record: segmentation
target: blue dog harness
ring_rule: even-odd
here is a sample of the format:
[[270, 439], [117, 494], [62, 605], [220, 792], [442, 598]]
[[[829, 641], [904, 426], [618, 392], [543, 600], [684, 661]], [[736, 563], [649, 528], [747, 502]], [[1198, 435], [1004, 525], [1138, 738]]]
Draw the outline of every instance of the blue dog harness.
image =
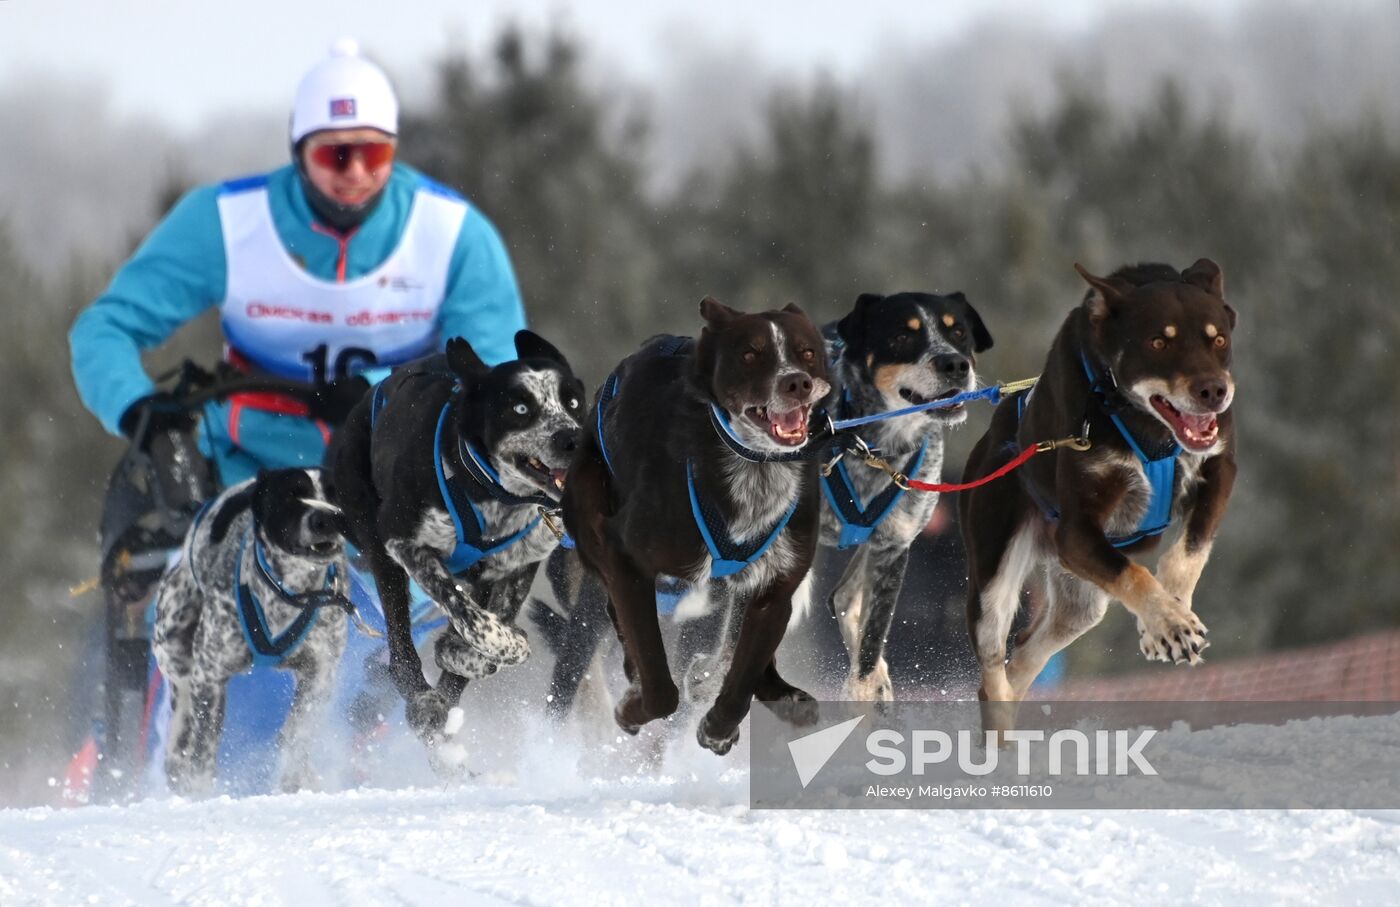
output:
[[[250, 525], [240, 542], [239, 550], [234, 563], [233, 587], [240, 629], [256, 666], [277, 666], [292, 656], [316, 622], [322, 607], [340, 607], [350, 615], [354, 609], [351, 603], [334, 591], [337, 573], [335, 564], [328, 565], [321, 590], [308, 593], [294, 593], [288, 590], [276, 576], [267, 560], [262, 542], [257, 539], [254, 527]], [[274, 590], [274, 594], [285, 603], [299, 610], [298, 615], [282, 633], [274, 635], [269, 626], [263, 606], [253, 594], [242, 573], [244, 560], [250, 537], [254, 547], [254, 563], [258, 575]], [[196, 532], [200, 522], [216, 499], [211, 499], [197, 512], [189, 532]], [[197, 587], [203, 593], [203, 583], [194, 572], [192, 562], [191, 569]]]
[[[867, 504], [863, 505], [847, 471], [844, 460], [839, 460], [829, 474], [821, 475], [821, 485], [826, 499], [841, 526], [838, 548], [845, 549], [856, 547], [866, 542], [903, 496], [906, 490], [893, 481]], [[921, 465], [927, 449], [927, 439], [923, 440], [918, 449], [902, 471], [905, 476], [914, 476]]]
[[[825, 498], [841, 526], [838, 542], [839, 550], [856, 547], [866, 542], [903, 496], [906, 490], [893, 481], [864, 506], [846, 468], [844, 459], [838, 459], [832, 469], [823, 472], [820, 479]], [[906, 476], [915, 476], [925, 456], [928, 442], [926, 437], [901, 472]], [[849, 398], [847, 392], [843, 390], [841, 403], [844, 410]]]
[[[449, 399], [442, 409], [437, 422], [434, 439], [434, 465], [440, 493], [456, 533], [456, 544], [452, 552], [443, 559], [443, 565], [452, 575], [461, 576], [486, 557], [497, 554], [522, 540], [541, 522], [542, 515], [538, 515], [518, 531], [504, 538], [492, 539], [487, 537], [485, 523], [480, 511], [458, 482], [449, 481], [445, 468], [448, 454], [443, 448], [444, 429], [453, 400]], [[505, 491], [496, 472], [485, 459], [463, 439], [459, 439], [457, 460], [464, 469], [463, 475], [489, 492], [496, 491], [493, 496], [507, 503], [540, 503], [533, 499], [521, 498]], [[464, 521], [461, 514], [464, 510], [472, 516], [470, 522]]]
[[[693, 465], [688, 459], [685, 465], [687, 489], [694, 521], [711, 556], [710, 577], [719, 578], [735, 575], [759, 559], [774, 543], [796, 510], [796, 499], [768, 532], [759, 534], [761, 540], [739, 543], [729, 535], [721, 514], [713, 505], [701, 501], [695, 483]], [[725, 412], [712, 402], [710, 406], [712, 423], [722, 441], [744, 459], [754, 462], [790, 461], [802, 459], [801, 452], [770, 455], [745, 447], [732, 430]], [[610, 472], [615, 472], [604, 434], [604, 411], [618, 394], [620, 379], [615, 370], [604, 383], [598, 398], [595, 430], [600, 449]], [[690, 337], [670, 337], [660, 346], [659, 353], [664, 356], [678, 356], [691, 344]]]
[[[267, 562], [261, 541], [254, 540], [254, 559], [259, 575], [272, 586], [277, 596], [301, 609], [299, 614], [281, 634], [272, 636], [263, 608], [241, 577], [243, 557], [249, 536], [244, 536], [235, 564], [234, 585], [241, 630], [253, 656], [254, 663], [260, 665], [277, 665], [289, 658], [300, 646], [319, 616], [320, 608], [316, 603], [317, 595], [312, 592], [309, 603], [301, 604], [299, 600], [309, 598], [289, 592], [275, 576]], [[327, 568], [322, 591], [337, 599], [333, 592], [337, 570], [332, 563]], [[322, 603], [327, 605], [339, 603], [329, 600]]]
[[[1117, 385], [1110, 369], [1102, 378], [1096, 375], [1086, 355], [1081, 352], [1081, 362], [1091, 387], [1091, 393], [1097, 396], [1114, 425], [1142, 465], [1150, 490], [1149, 505], [1131, 535], [1108, 537], [1110, 544], [1117, 548], [1128, 547], [1146, 538], [1159, 535], [1171, 526], [1171, 511], [1175, 487], [1176, 461], [1183, 448], [1174, 441], [1169, 450], [1160, 456], [1150, 457], [1119, 415], [1110, 397], [1117, 393]], [[1052, 503], [1025, 483], [1026, 487], [1049, 519], [1058, 521], [1060, 514]], [[1033, 389], [1017, 397], [1017, 416], [1020, 423]]]
[[[451, 453], [444, 445], [444, 431], [452, 405], [457, 400], [462, 385], [454, 384], [451, 396], [440, 412], [435, 428], [433, 445], [434, 469], [441, 498], [454, 527], [456, 543], [452, 551], [442, 559], [444, 568], [455, 576], [462, 576], [482, 560], [505, 550], [527, 537], [543, 519], [544, 511], [553, 509], [554, 503], [544, 496], [520, 496], [506, 490], [488, 459], [477, 451], [463, 438], [458, 439], [454, 467], [459, 467], [450, 480], [446, 471]], [[462, 486], [469, 482], [487, 495], [507, 505], [536, 505], [542, 512], [519, 530], [503, 538], [489, 538], [483, 515]], [[387, 404], [386, 381], [375, 386], [371, 402], [371, 428], [372, 432], [382, 410]], [[559, 542], [565, 548], [573, 548], [573, 541], [565, 534]], [[463, 512], [470, 514], [470, 520], [463, 520]]]

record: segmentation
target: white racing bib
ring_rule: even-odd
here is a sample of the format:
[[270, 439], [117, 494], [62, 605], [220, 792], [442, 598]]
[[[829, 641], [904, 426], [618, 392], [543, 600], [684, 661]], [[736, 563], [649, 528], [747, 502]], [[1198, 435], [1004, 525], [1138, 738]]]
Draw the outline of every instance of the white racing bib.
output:
[[227, 264], [227, 297], [221, 304], [223, 333], [231, 348], [268, 373], [304, 381], [329, 380], [357, 373], [370, 365], [398, 365], [436, 350], [440, 313], [452, 256], [467, 207], [462, 200], [419, 187], [397, 248], [373, 271], [344, 283], [325, 281], [310, 274], [293, 260], [276, 232], [265, 185], [254, 185], [241, 191], [226, 191], [218, 200]]

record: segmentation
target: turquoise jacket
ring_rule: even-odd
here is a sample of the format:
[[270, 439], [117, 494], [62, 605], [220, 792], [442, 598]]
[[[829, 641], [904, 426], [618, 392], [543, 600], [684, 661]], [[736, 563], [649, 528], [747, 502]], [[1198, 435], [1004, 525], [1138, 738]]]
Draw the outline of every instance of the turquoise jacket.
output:
[[[181, 326], [225, 299], [227, 268], [217, 200], [222, 183], [197, 187], [181, 199], [113, 279], [106, 292], [78, 316], [69, 336], [73, 373], [81, 399], [111, 433], [117, 433], [120, 418], [131, 404], [155, 389], [141, 365], [140, 352], [163, 343]], [[489, 365], [514, 358], [514, 333], [525, 326], [524, 311], [512, 267], [499, 234], [489, 220], [472, 206], [462, 225], [450, 266], [446, 294], [439, 313], [439, 343], [453, 336], [465, 336]], [[332, 237], [312, 229], [313, 216], [293, 165], [269, 173], [267, 186], [274, 224], [286, 249], [315, 277], [336, 280], [340, 244]], [[408, 220], [414, 194], [427, 178], [406, 165], [396, 163], [380, 204], [348, 242], [344, 278], [349, 281], [379, 267], [395, 249]]]

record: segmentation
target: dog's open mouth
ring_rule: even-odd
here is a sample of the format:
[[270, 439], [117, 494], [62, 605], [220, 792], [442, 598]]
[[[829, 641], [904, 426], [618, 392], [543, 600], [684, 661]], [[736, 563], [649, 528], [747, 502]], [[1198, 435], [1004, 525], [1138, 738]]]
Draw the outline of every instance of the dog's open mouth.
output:
[[1154, 409], [1169, 425], [1178, 441], [1185, 448], [1196, 451], [1208, 449], [1217, 442], [1219, 434], [1219, 427], [1216, 415], [1211, 413], [1203, 414], [1183, 413], [1162, 395], [1152, 395], [1150, 402]]
[[551, 468], [535, 456], [517, 456], [515, 462], [518, 469], [531, 481], [548, 492], [555, 493], [563, 491], [567, 470], [560, 468]]
[[790, 446], [799, 446], [807, 441], [810, 405], [803, 405], [782, 413], [770, 410], [767, 406], [746, 407], [743, 412], [748, 419], [765, 430], [769, 437], [781, 445]]
[[[911, 389], [901, 387], [898, 394], [905, 400], [914, 405], [921, 405], [937, 400], [945, 399], [955, 396], [962, 391], [956, 388], [945, 391], [933, 397], [927, 397]], [[964, 404], [959, 403], [946, 406], [936, 407], [926, 411], [927, 415], [934, 417], [961, 412], [964, 408]]]

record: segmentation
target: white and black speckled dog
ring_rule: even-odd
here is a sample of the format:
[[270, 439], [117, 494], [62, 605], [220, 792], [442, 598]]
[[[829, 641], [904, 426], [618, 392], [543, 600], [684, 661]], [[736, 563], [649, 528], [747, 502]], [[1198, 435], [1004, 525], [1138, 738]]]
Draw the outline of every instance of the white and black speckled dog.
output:
[[165, 765], [171, 790], [184, 795], [209, 794], [215, 781], [215, 761], [224, 722], [227, 681], [259, 662], [290, 670], [297, 676], [294, 700], [280, 736], [283, 790], [296, 790], [316, 784], [310, 748], [330, 700], [336, 669], [346, 643], [347, 574], [338, 513], [319, 470], [287, 469], [267, 472], [230, 488], [211, 501], [189, 529], [180, 561], [164, 576], [158, 591], [152, 650], [171, 687], [173, 709]]
[[[980, 316], [962, 293], [901, 292], [891, 295], [861, 294], [852, 311], [828, 331], [837, 385], [843, 389], [835, 417], [839, 419], [859, 418], [973, 390], [976, 384], [975, 357], [994, 343]], [[939, 495], [931, 493], [902, 493], [884, 472], [853, 462], [848, 468], [843, 461], [822, 481], [824, 502], [821, 543], [824, 547], [858, 548], [827, 602], [838, 621], [851, 663], [842, 696], [852, 701], [892, 701], [893, 687], [883, 653], [907, 565], [910, 546], [932, 516]], [[867, 424], [857, 430], [863, 440], [889, 463], [913, 479], [937, 483], [942, 472], [944, 431], [967, 421], [962, 404]]]
[[[460, 337], [449, 341], [446, 352], [399, 369], [356, 407], [329, 446], [326, 462], [334, 478], [349, 538], [368, 559], [385, 612], [392, 678], [407, 703], [408, 722], [423, 741], [434, 748], [444, 740], [447, 717], [468, 681], [521, 662], [530, 654], [526, 636], [514, 622], [538, 566], [560, 541], [546, 511], [555, 507], [578, 442], [585, 390], [558, 349], [530, 331], [519, 331], [514, 339], [519, 359], [488, 368]], [[428, 684], [412, 640], [408, 581], [411, 577], [444, 610], [451, 624], [435, 642], [435, 660], [443, 672], [435, 689]]]

